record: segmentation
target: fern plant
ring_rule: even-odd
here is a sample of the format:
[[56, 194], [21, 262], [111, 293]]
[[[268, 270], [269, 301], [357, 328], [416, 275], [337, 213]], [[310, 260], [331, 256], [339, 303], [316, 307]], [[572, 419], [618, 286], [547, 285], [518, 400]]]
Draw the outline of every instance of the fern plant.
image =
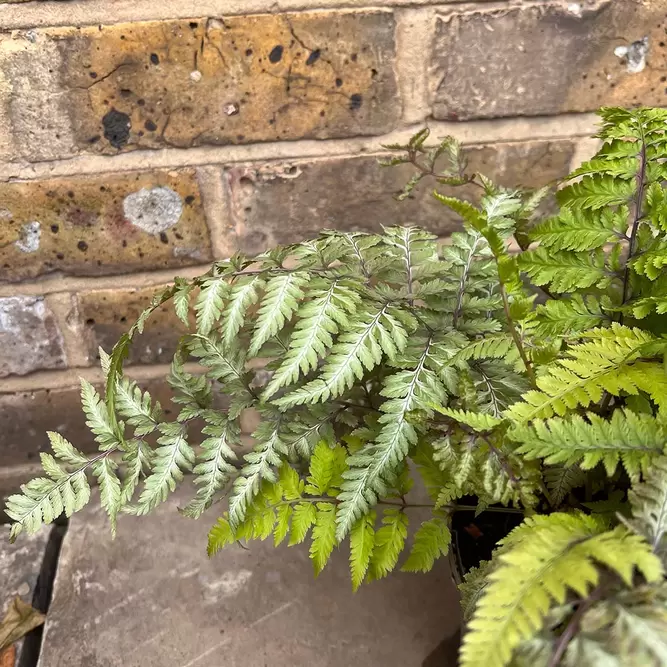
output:
[[[103, 398], [88, 382], [82, 385], [83, 408], [100, 452], [89, 458], [56, 433], [49, 434], [54, 453], [42, 455], [45, 476], [31, 481], [7, 503], [14, 538], [82, 508], [90, 498], [90, 477], [98, 480], [100, 501], [115, 528], [120, 513], [146, 514], [165, 501], [187, 474], [194, 476], [197, 493], [181, 512], [196, 519], [224, 497], [209, 537], [209, 555], [240, 541], [272, 539], [276, 545], [307, 542], [316, 575], [325, 567], [334, 551], [348, 545], [352, 587], [381, 578], [396, 568], [424, 573], [451, 550], [453, 514], [513, 512], [522, 521], [499, 541], [489, 559], [469, 571], [461, 587], [466, 631], [461, 652], [461, 667], [524, 665], [667, 665], [667, 336], [667, 190], [667, 111], [658, 109], [602, 109], [599, 154], [570, 175], [556, 194], [559, 212], [544, 219], [538, 206], [548, 192], [501, 189], [483, 175], [470, 173], [458, 143], [450, 137], [430, 148], [426, 129], [404, 146], [390, 146], [393, 156], [384, 164], [410, 164], [415, 174], [398, 198], [405, 199], [423, 179], [445, 187], [464, 185], [480, 194], [474, 204], [437, 191], [433, 195], [462, 218], [462, 229], [443, 245], [430, 233], [413, 227], [388, 227], [380, 234], [326, 231], [316, 239], [249, 257], [240, 255], [214, 263], [207, 274], [193, 280], [178, 279], [158, 296], [109, 355], [100, 351], [106, 384]], [[123, 374], [123, 359], [154, 310], [169, 300], [188, 327], [192, 310], [196, 324], [181, 340], [169, 376], [179, 414], [170, 422], [150, 395]], [[262, 417], [250, 452], [242, 453], [240, 418], [251, 407]], [[415, 478], [422, 480], [431, 501], [415, 503], [411, 490]], [[412, 509], [427, 505], [432, 516], [420, 523]], [[216, 392], [228, 397], [225, 410], [213, 407]], [[186, 372], [187, 359], [199, 361], [200, 373]], [[263, 363], [265, 382], [252, 370]]]

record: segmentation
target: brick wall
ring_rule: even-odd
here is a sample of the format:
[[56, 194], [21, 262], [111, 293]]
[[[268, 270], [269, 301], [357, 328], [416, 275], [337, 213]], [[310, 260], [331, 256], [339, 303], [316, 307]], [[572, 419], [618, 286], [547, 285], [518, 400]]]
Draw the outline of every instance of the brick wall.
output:
[[[238, 249], [248, 253], [315, 234], [320, 228], [377, 229], [380, 223], [419, 223], [446, 237], [459, 222], [421, 192], [400, 206], [390, 196], [404, 183], [406, 172], [379, 169], [374, 161], [383, 144], [404, 139], [427, 122], [437, 136], [453, 133], [469, 146], [471, 166], [509, 185], [541, 185], [561, 176], [593, 151], [594, 110], [601, 105], [662, 105], [667, 98], [667, 0], [506, 1], [449, 2], [422, 0], [377, 0], [371, 8], [362, 0], [32, 0], [0, 0], [0, 470], [11, 464], [29, 464], [45, 444], [44, 429], [59, 429], [85, 447], [76, 389], [78, 375], [98, 382], [96, 346], [110, 347], [150, 298], [152, 291], [176, 275], [197, 275], [211, 259], [226, 257]], [[166, 391], [160, 381], [181, 326], [167, 309], [158, 315], [133, 353], [130, 370], [162, 395]], [[615, 55], [615, 48], [633, 44], [629, 60]]]

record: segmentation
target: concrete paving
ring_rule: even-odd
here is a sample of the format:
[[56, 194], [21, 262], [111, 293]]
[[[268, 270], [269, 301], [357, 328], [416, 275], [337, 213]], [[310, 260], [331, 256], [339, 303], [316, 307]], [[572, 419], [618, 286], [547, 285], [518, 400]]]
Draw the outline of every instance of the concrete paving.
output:
[[[177, 514], [178, 496], [149, 517], [121, 517], [117, 540], [110, 539], [105, 515], [94, 506], [73, 518], [64, 539], [38, 667], [273, 667], [347, 667], [351, 666], [418, 667], [458, 627], [459, 611], [456, 593], [444, 561], [429, 575], [396, 574], [352, 594], [345, 549], [336, 554], [330, 567], [315, 581], [305, 547], [274, 549], [271, 543], [253, 543], [248, 550], [233, 546], [209, 561], [205, 553], [206, 534], [215, 514], [195, 522]], [[454, 666], [455, 662], [438, 658], [440, 667]]]

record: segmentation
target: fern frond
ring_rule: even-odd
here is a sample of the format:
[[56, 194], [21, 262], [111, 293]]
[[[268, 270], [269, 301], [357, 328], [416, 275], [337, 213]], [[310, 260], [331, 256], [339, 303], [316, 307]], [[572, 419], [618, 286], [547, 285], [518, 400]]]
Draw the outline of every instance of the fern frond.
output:
[[226, 546], [235, 542], [236, 538], [229, 522], [225, 517], [220, 517], [215, 524], [210, 530], [208, 536], [207, 554], [211, 558]]
[[193, 473], [197, 476], [194, 481], [195, 485], [199, 486], [196, 496], [182, 511], [183, 514], [192, 518], [197, 518], [212, 505], [216, 493], [224, 487], [237, 470], [232, 462], [238, 458], [232, 447], [240, 445], [240, 428], [237, 422], [217, 413], [206, 414], [207, 425], [202, 429], [202, 433], [210, 436], [201, 443], [201, 452], [197, 458], [199, 462], [194, 466]]
[[458, 587], [461, 598], [461, 606], [464, 622], [468, 622], [472, 617], [475, 611], [477, 604], [484, 593], [489, 582], [488, 576], [495, 565], [492, 561], [481, 561], [478, 567], [473, 567], [465, 574], [463, 582]]
[[176, 404], [183, 406], [177, 417], [178, 422], [184, 422], [200, 416], [203, 411], [211, 406], [212, 398], [210, 381], [203, 375], [194, 375], [185, 371], [180, 355], [176, 354], [173, 360], [167, 382], [174, 391], [171, 401]]
[[401, 568], [403, 572], [427, 572], [431, 570], [439, 557], [447, 555], [451, 541], [451, 533], [444, 519], [436, 517], [422, 523], [414, 536], [414, 542], [408, 558]]
[[581, 513], [575, 514], [554, 513], [547, 516], [529, 517], [500, 543], [503, 547], [497, 557], [497, 566], [489, 575], [489, 583], [477, 605], [461, 650], [461, 667], [503, 667], [509, 663], [514, 650], [522, 640], [528, 639], [542, 628], [546, 614], [552, 605], [564, 603], [569, 589], [584, 598], [599, 579], [598, 563], [615, 572], [630, 586], [635, 568], [639, 569], [647, 580], [654, 581], [662, 576], [662, 567], [645, 542], [622, 527], [607, 532], [604, 521]]
[[467, 360], [494, 359], [507, 359], [514, 356], [514, 343], [511, 336], [505, 333], [501, 333], [495, 335], [487, 336], [482, 339], [472, 342], [456, 352], [453, 358], [452, 362]]
[[125, 475], [121, 487], [121, 505], [124, 506], [130, 503], [139, 484], [141, 478], [146, 472], [151, 470], [154, 458], [154, 452], [143, 440], [135, 440], [128, 443], [127, 447], [122, 459], [125, 469]]
[[617, 179], [610, 175], [597, 175], [593, 176], [586, 176], [580, 181], [572, 184], [556, 193], [560, 205], [580, 210], [589, 209], [595, 211], [607, 207], [626, 204], [634, 193], [634, 183], [630, 181]]
[[627, 225], [628, 213], [627, 207], [623, 206], [617, 211], [606, 209], [598, 213], [574, 211], [570, 209], [565, 209], [556, 217], [551, 218], [533, 227], [530, 233], [530, 240], [540, 242], [541, 246], [548, 247], [553, 252], [566, 250], [579, 252], [602, 248], [605, 244], [622, 238]]
[[153, 432], [158, 426], [162, 417], [162, 409], [157, 401], [154, 406], [149, 392], [142, 392], [141, 388], [134, 382], [125, 377], [118, 379], [116, 390], [116, 400], [115, 404], [118, 412], [129, 424], [135, 428], [135, 437], [143, 437]]
[[173, 299], [175, 312], [178, 318], [187, 326], [189, 326], [190, 297], [194, 289], [194, 283], [191, 283], [184, 279], [180, 278], [175, 278], [175, 290]]
[[333, 346], [333, 336], [337, 334], [340, 327], [344, 329], [349, 326], [351, 317], [358, 306], [359, 298], [355, 292], [338, 280], [334, 280], [328, 288], [320, 288], [309, 293], [310, 300], [302, 305], [297, 312], [298, 320], [290, 340], [289, 348], [281, 364], [274, 374], [264, 393], [263, 399], [268, 399], [281, 388], [297, 381], [300, 374], [306, 375], [317, 366], [318, 362]]
[[650, 280], [654, 281], [662, 275], [667, 264], [667, 242], [661, 241], [637, 256], [632, 258], [629, 263], [632, 268], [637, 274], [645, 276]]
[[205, 336], [209, 334], [221, 316], [224, 305], [224, 301], [228, 294], [230, 289], [228, 281], [224, 276], [207, 278], [203, 281], [195, 306], [197, 330], [199, 334]]
[[304, 295], [303, 288], [308, 283], [308, 274], [304, 272], [293, 272], [277, 275], [270, 279], [266, 284], [258, 313], [252, 338], [248, 351], [250, 357], [256, 356], [264, 344], [281, 330], [297, 309], [300, 302]]
[[306, 492], [312, 495], [321, 496], [328, 494], [335, 496], [343, 480], [342, 475], [346, 467], [346, 449], [340, 446], [331, 447], [325, 442], [320, 442], [314, 449], [309, 466], [309, 474], [307, 478]]
[[368, 575], [369, 580], [375, 580], [386, 577], [396, 567], [400, 555], [404, 548], [408, 530], [408, 516], [402, 509], [388, 508], [383, 511], [382, 525], [375, 533], [374, 545], [369, 564]]
[[352, 526], [387, 489], [387, 484], [392, 482], [399, 464], [407, 457], [409, 448], [417, 442], [417, 430], [409, 419], [409, 413], [418, 408], [429, 410], [431, 400], [443, 401], [446, 393], [436, 375], [426, 366], [433, 339], [429, 338], [414, 368], [398, 372], [386, 379], [381, 394], [390, 399], [380, 406], [382, 414], [378, 419], [381, 429], [375, 441], [367, 445], [348, 459], [349, 470], [343, 474], [344, 480], [339, 497], [341, 503], [338, 509], [338, 537], [341, 541]]
[[146, 479], [137, 506], [131, 510], [138, 515], [147, 514], [167, 499], [169, 493], [174, 491], [177, 485], [183, 478], [183, 473], [191, 471], [195, 460], [195, 454], [187, 441], [185, 428], [181, 424], [173, 423], [161, 423], [159, 429], [162, 436], [157, 440], [159, 447], [155, 450], [151, 473]]
[[120, 511], [122, 506], [121, 483], [116, 473], [117, 465], [110, 457], [104, 457], [92, 465], [91, 469], [98, 482], [100, 493], [100, 503], [102, 507], [107, 513], [110, 519], [112, 535], [116, 533], [117, 516]]
[[556, 336], [571, 333], [577, 333], [603, 325], [610, 318], [604, 312], [595, 298], [591, 296], [584, 297], [575, 293], [570, 299], [552, 299], [537, 308], [537, 332], [544, 336]]
[[532, 425], [515, 427], [510, 433], [510, 437], [522, 444], [516, 452], [530, 459], [542, 458], [547, 465], [564, 464], [569, 467], [578, 463], [583, 470], [591, 469], [602, 462], [609, 476], [613, 475], [620, 461], [631, 477], [636, 477], [643, 471], [647, 471], [654, 458], [664, 452], [667, 442], [667, 435], [661, 425], [652, 415], [636, 414], [629, 410], [614, 410], [610, 419], [605, 419], [593, 413], [586, 413], [586, 419], [578, 414], [562, 418], [554, 418], [544, 421], [533, 421]]
[[503, 422], [502, 419], [494, 417], [490, 414], [473, 412], [449, 408], [437, 408], [438, 412], [449, 417], [459, 423], [464, 424], [476, 431], [482, 432], [491, 431]]
[[506, 411], [506, 416], [518, 423], [524, 423], [534, 419], [551, 417], [554, 413], [561, 416], [578, 406], [586, 407], [601, 400], [605, 391], [615, 396], [625, 393], [635, 396], [640, 391], [646, 392], [659, 406], [667, 405], [667, 378], [661, 364], [638, 360], [643, 352], [655, 339], [650, 333], [613, 323], [610, 329], [594, 329], [583, 334], [587, 341], [569, 348], [567, 358], [556, 361], [546, 367], [546, 373], [537, 378], [537, 385], [540, 391], [531, 391], [524, 395], [524, 402], [514, 404]]
[[594, 286], [603, 287], [608, 284], [613, 276], [607, 269], [605, 262], [605, 253], [600, 249], [592, 252], [578, 253], [567, 251], [553, 252], [550, 248], [540, 247], [534, 250], [522, 253], [518, 259], [520, 271], [527, 273], [537, 286], [549, 285], [550, 290], [560, 293], [569, 292]]
[[[303, 502], [295, 505], [292, 517], [292, 523], [290, 533], [289, 546], [291, 546], [302, 543], [307, 536], [308, 532], [316, 521], [317, 517], [317, 509], [314, 503], [308, 502]], [[333, 518], [335, 524], [335, 512]]]
[[235, 480], [229, 502], [229, 521], [233, 528], [238, 527], [243, 520], [249, 505], [259, 492], [263, 479], [275, 484], [277, 478], [276, 470], [280, 465], [282, 458], [286, 453], [286, 448], [280, 434], [281, 419], [269, 419], [262, 421], [252, 436], [257, 443], [252, 451], [244, 456], [245, 464], [238, 478]]
[[81, 397], [83, 410], [87, 418], [86, 425], [95, 436], [95, 440], [99, 443], [101, 449], [105, 451], [119, 445], [120, 441], [119, 436], [109, 418], [109, 414], [106, 406], [93, 386], [86, 380], [81, 378]]
[[375, 511], [371, 511], [370, 513], [362, 517], [352, 528], [350, 532], [350, 568], [353, 590], [356, 591], [363, 582], [366, 576], [370, 563], [374, 548], [375, 540], [375, 530], [374, 528], [376, 517]]
[[586, 480], [586, 476], [584, 472], [578, 465], [565, 466], [546, 466], [543, 473], [552, 506], [557, 507], [561, 505], [569, 493], [574, 489], [584, 486]]
[[406, 347], [408, 334], [397, 314], [390, 306], [385, 305], [376, 311], [365, 311], [357, 322], [353, 323], [349, 331], [341, 335], [326, 359], [321, 372], [320, 377], [272, 402], [283, 410], [297, 405], [320, 402], [335, 398], [351, 387], [357, 379], [362, 379], [365, 371], [370, 371], [382, 361], [384, 354], [391, 359]]
[[631, 523], [632, 527], [645, 537], [655, 553], [662, 558], [664, 563], [667, 556], [667, 541], [666, 537], [667, 529], [667, 457], [654, 458], [642, 484], [636, 484], [629, 493], [633, 517]]
[[323, 571], [331, 555], [336, 544], [336, 506], [331, 503], [320, 502], [316, 504], [316, 514], [312, 531], [312, 540], [309, 553], [314, 567], [315, 574], [318, 575]]
[[223, 314], [222, 341], [226, 348], [232, 347], [238, 334], [244, 325], [248, 309], [259, 301], [259, 295], [265, 284], [259, 276], [239, 277], [233, 285]]

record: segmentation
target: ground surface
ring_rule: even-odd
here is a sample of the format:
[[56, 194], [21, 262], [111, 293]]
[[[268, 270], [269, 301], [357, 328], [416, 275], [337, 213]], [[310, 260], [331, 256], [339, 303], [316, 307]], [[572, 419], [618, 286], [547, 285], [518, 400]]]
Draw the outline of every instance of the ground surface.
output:
[[[178, 496], [149, 518], [122, 517], [115, 542], [110, 539], [105, 516], [92, 506], [71, 520], [59, 555], [52, 598], [39, 656], [38, 667], [285, 667], [317, 667], [380, 666], [385, 667], [454, 666], [436, 647], [459, 626], [456, 594], [444, 563], [429, 575], [397, 574], [352, 594], [347, 569], [347, 553], [342, 549], [322, 576], [314, 581], [306, 548], [274, 549], [269, 542], [253, 544], [251, 549], [231, 548], [209, 561], [204, 551], [208, 521], [194, 522], [177, 514]], [[18, 546], [20, 556], [11, 556], [4, 540], [0, 546], [0, 579], [7, 582], [1, 563], [10, 563], [12, 590], [27, 580], [33, 590], [49, 534]], [[35, 667], [29, 661], [25, 655], [19, 667]]]

